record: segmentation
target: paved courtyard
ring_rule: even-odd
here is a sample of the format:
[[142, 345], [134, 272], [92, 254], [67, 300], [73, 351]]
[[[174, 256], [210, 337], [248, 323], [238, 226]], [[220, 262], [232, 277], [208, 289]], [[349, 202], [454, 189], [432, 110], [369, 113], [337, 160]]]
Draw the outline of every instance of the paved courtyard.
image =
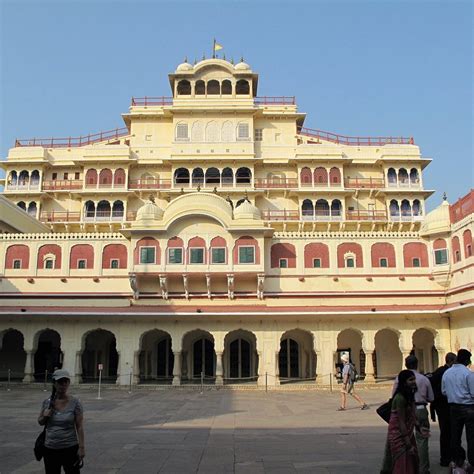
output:
[[[104, 390], [100, 401], [94, 391], [82, 389], [71, 390], [80, 397], [85, 407], [86, 456], [83, 473], [300, 473], [378, 473], [380, 466], [388, 426], [375, 414], [375, 408], [388, 398], [389, 386], [359, 391], [371, 407], [370, 411], [361, 411], [351, 399], [347, 412], [336, 412], [339, 403], [338, 392], [320, 391], [274, 391], [270, 392], [252, 391], [206, 390], [202, 393], [191, 389], [125, 392], [120, 390]], [[43, 473], [42, 465], [34, 460], [32, 448], [40, 428], [36, 422], [41, 402], [47, 395], [39, 388], [14, 388], [9, 392], [0, 386], [0, 473]], [[447, 472], [439, 467], [439, 433], [437, 425], [433, 424], [430, 451], [433, 473]]]

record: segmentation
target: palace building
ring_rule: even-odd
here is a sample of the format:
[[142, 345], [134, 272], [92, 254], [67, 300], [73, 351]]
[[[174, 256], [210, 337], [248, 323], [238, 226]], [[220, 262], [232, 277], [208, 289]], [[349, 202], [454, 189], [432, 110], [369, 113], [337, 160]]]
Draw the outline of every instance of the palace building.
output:
[[132, 383], [187, 384], [203, 378], [210, 384], [278, 385], [290, 382], [327, 385], [335, 372], [341, 351], [347, 351], [366, 382], [395, 376], [403, 365], [403, 358], [413, 351], [420, 360], [420, 370], [427, 372], [440, 365], [446, 352], [473, 346], [474, 328], [472, 231], [474, 191], [450, 206], [447, 200], [426, 214], [426, 199], [434, 192], [424, 188], [423, 169], [430, 163], [412, 137], [350, 137], [308, 128], [312, 121], [299, 111], [295, 98], [258, 96], [258, 75], [243, 61], [235, 64], [222, 59], [207, 59], [192, 65], [184, 61], [169, 77], [172, 96], [133, 98], [121, 129], [76, 138], [18, 139], [2, 165], [6, 175], [0, 203], [0, 377], [27, 382], [40, 381], [57, 366], [70, 370], [75, 384], [95, 381], [101, 367], [103, 380], [121, 385]]

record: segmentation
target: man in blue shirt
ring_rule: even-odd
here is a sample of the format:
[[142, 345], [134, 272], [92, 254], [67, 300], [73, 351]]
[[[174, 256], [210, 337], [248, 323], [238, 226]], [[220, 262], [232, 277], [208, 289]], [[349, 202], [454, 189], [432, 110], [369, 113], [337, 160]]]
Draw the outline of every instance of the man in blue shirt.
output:
[[463, 452], [462, 445], [462, 436], [464, 425], [466, 428], [467, 452], [468, 463], [474, 467], [474, 373], [466, 367], [471, 365], [471, 352], [465, 349], [460, 349], [457, 354], [456, 363], [443, 374], [442, 381], [441, 392], [447, 397], [450, 408], [451, 424], [451, 457], [454, 462], [461, 457]]

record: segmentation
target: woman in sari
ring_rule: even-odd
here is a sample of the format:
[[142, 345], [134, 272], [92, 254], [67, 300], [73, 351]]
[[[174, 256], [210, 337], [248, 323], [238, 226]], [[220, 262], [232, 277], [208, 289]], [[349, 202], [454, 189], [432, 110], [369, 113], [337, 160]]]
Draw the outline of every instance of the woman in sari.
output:
[[416, 390], [416, 381], [414, 373], [410, 370], [402, 370], [398, 376], [398, 386], [392, 401], [392, 408], [388, 431], [388, 440], [392, 461], [392, 474], [417, 474], [419, 471], [419, 462], [417, 448], [414, 433], [416, 419], [415, 414], [414, 394]]

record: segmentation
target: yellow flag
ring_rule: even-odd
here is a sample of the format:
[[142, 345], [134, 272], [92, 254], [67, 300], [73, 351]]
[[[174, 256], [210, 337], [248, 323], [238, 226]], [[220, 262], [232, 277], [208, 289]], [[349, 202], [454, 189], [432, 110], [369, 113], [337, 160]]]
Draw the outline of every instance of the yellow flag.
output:
[[216, 41], [214, 44], [214, 51], [218, 51], [224, 48], [223, 47], [223, 46], [219, 44]]

